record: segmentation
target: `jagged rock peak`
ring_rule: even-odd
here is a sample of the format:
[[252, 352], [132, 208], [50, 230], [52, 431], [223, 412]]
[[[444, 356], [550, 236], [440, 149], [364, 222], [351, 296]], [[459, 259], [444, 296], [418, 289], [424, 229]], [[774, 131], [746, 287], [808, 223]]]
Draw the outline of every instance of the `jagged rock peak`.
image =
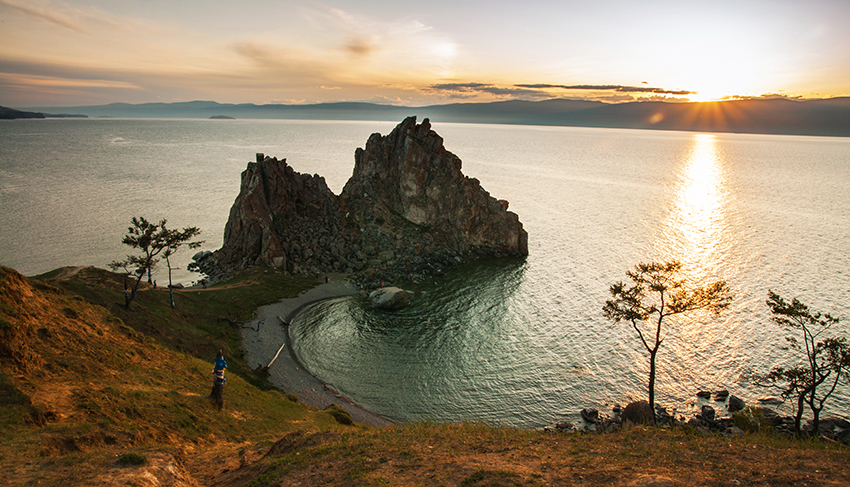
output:
[[[427, 228], [438, 242], [452, 251], [467, 252], [474, 248], [487, 249], [515, 255], [527, 255], [527, 236], [516, 214], [507, 211], [507, 202], [497, 200], [481, 187], [478, 179], [465, 177], [461, 171], [462, 162], [458, 157], [444, 148], [443, 139], [432, 130], [428, 118], [417, 126], [415, 117], [409, 117], [402, 122], [388, 135], [372, 134], [364, 148], [355, 151], [355, 168], [341, 195], [343, 206], [362, 222], [376, 222], [387, 231], [412, 224], [420, 228]], [[381, 224], [391, 222], [389, 227]]]

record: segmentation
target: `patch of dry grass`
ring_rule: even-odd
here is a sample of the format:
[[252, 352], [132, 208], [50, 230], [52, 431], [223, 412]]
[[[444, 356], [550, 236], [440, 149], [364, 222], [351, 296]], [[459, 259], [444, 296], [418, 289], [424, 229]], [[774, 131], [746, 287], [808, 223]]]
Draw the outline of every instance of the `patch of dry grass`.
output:
[[850, 485], [850, 454], [846, 447], [760, 435], [729, 439], [714, 435], [704, 435], [688, 429], [670, 430], [640, 427], [616, 434], [563, 434], [490, 427], [476, 424], [415, 424], [374, 431], [349, 433], [312, 442], [301, 441], [290, 448], [270, 455], [253, 465], [245, 467], [239, 475], [240, 480], [221, 478], [222, 485], [390, 485], [397, 486], [438, 485], [500, 486], [534, 485]]

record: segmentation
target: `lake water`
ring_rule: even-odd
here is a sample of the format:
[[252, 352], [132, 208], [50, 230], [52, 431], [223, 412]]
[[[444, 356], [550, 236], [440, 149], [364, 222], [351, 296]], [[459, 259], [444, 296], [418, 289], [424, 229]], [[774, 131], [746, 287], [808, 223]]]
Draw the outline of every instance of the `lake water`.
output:
[[[456, 268], [440, 279], [412, 286], [419, 296], [413, 305], [397, 312], [376, 311], [355, 297], [320, 303], [304, 311], [292, 325], [294, 348], [310, 371], [363, 406], [397, 420], [471, 420], [533, 428], [576, 417], [582, 407], [608, 408], [644, 397], [648, 365], [645, 352], [630, 326], [608, 322], [601, 313], [610, 286], [638, 261], [680, 259], [693, 282], [726, 279], [736, 295], [731, 307], [719, 317], [697, 314], [670, 321], [659, 357], [657, 402], [686, 412], [697, 406], [695, 391], [725, 388], [749, 402], [772, 393], [752, 386], [747, 377], [784, 361], [784, 331], [770, 321], [765, 299], [769, 289], [841, 318], [840, 332], [848, 336], [850, 317], [850, 139], [551, 127], [445, 124], [432, 125], [462, 162], [465, 175], [478, 178], [494, 198], [507, 199], [530, 235], [528, 259], [483, 262]], [[153, 120], [37, 120], [0, 123], [0, 262], [31, 276], [64, 265], [105, 265], [127, 253], [120, 241], [131, 216], [166, 217], [174, 227], [199, 226], [210, 250], [219, 247], [230, 206], [239, 191], [239, 175], [257, 151], [285, 159], [298, 171], [321, 174], [338, 194], [353, 170], [353, 153], [374, 132], [388, 133], [396, 124], [380, 122]], [[831, 404], [831, 411], [850, 412], [850, 387], [844, 384]], [[187, 282], [197, 277], [181, 270], [177, 279]], [[185, 266], [192, 252], [185, 251], [177, 264]], [[165, 268], [156, 275], [164, 282]]]

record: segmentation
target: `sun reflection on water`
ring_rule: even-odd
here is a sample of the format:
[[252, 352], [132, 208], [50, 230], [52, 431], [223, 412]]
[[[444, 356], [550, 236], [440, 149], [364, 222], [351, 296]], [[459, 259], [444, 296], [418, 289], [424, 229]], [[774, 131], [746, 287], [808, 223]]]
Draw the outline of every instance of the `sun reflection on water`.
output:
[[699, 134], [694, 137], [690, 153], [678, 176], [674, 190], [674, 198], [669, 215], [663, 226], [659, 247], [668, 259], [677, 259], [683, 263], [683, 270], [690, 279], [700, 282], [722, 278], [725, 258], [731, 245], [725, 207], [729, 198], [726, 186], [724, 162], [718, 149], [718, 143], [713, 135]]
[[[680, 164], [671, 189], [667, 215], [655, 240], [655, 244], [665, 260], [679, 260], [683, 263], [682, 273], [691, 286], [707, 285], [718, 280], [731, 280], [736, 272], [732, 256], [734, 239], [729, 220], [733, 219], [730, 208], [732, 190], [720, 141], [708, 133], [693, 136], [689, 152]], [[737, 355], [740, 345], [728, 334], [733, 325], [727, 315], [716, 317], [706, 310], [696, 312], [676, 317], [669, 322], [666, 332], [677, 338], [668, 342], [660, 359], [661, 379], [660, 393], [687, 397], [695, 392], [687, 389], [695, 384], [728, 384], [732, 378], [722, 375], [730, 368], [722, 366], [724, 362]]]

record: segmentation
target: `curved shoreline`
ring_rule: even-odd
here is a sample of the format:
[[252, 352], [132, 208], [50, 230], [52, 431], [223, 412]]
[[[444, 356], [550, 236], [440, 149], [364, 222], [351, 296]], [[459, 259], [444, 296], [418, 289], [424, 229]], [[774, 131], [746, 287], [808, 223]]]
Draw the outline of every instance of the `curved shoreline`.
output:
[[344, 280], [333, 280], [316, 286], [294, 298], [285, 298], [276, 303], [259, 307], [256, 312], [257, 318], [248, 324], [252, 325], [241, 329], [242, 341], [246, 361], [252, 368], [268, 367], [269, 381], [280, 390], [297, 395], [299, 402], [322, 410], [330, 404], [336, 404], [346, 410], [354, 421], [378, 427], [387, 426], [396, 423], [361, 407], [332, 389], [308, 372], [295, 355], [291, 345], [288, 323], [306, 306], [324, 300], [354, 295], [358, 292], [354, 285]]

